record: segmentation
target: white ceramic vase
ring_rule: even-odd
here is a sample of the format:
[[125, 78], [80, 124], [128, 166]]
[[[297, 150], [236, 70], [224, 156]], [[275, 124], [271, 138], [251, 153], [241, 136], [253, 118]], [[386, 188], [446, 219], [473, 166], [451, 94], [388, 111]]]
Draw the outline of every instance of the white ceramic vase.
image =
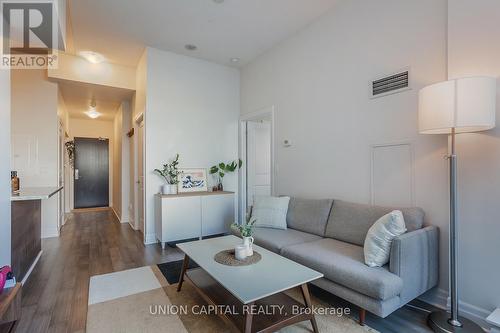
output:
[[167, 195], [176, 195], [177, 193], [177, 185], [165, 184], [163, 185], [162, 186], [162, 194]]

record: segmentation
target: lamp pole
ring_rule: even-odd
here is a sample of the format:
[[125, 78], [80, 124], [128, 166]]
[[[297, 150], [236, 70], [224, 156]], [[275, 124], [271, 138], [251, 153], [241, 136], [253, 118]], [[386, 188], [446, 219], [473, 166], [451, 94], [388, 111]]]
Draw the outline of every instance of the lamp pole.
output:
[[449, 320], [450, 325], [457, 327], [461, 327], [464, 325], [459, 321], [458, 290], [457, 280], [458, 270], [457, 259], [458, 253], [457, 230], [457, 157], [455, 149], [456, 134], [455, 132], [455, 128], [452, 128], [451, 137], [451, 155], [449, 156], [450, 172], [450, 238], [449, 243], [450, 249], [450, 287], [451, 309], [451, 317]]
[[451, 307], [450, 305], [451, 314], [445, 311], [439, 311], [431, 313], [428, 318], [428, 324], [435, 332], [442, 333], [484, 333], [481, 327], [473, 322], [465, 318], [459, 316], [458, 289], [458, 283], [457, 279], [458, 271], [457, 259], [458, 255], [457, 210], [457, 157], [455, 148], [456, 140], [456, 130], [453, 126], [451, 130], [451, 153], [448, 157], [449, 161], [450, 191], [450, 232], [449, 236], [450, 270], [450, 291]]

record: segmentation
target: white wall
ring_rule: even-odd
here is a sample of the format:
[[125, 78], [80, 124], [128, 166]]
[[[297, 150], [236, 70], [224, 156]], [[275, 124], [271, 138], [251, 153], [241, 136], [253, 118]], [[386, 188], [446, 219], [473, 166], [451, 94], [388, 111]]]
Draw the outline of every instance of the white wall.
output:
[[[157, 175], [153, 174], [153, 169], [159, 167], [178, 153], [180, 153], [180, 167], [207, 168], [221, 161], [236, 159], [238, 155], [238, 125], [240, 96], [239, 95], [239, 72], [235, 69], [180, 55], [148, 48], [147, 53], [146, 138], [145, 164], [146, 190], [146, 242], [154, 242], [154, 194], [159, 192], [162, 181]], [[237, 191], [237, 175], [228, 175], [225, 180], [225, 189]]]
[[[70, 166], [69, 157], [65, 147], [64, 148], [63, 161], [64, 165], [63, 176], [64, 189], [60, 192], [64, 199], [63, 204], [64, 210], [63, 214], [71, 212], [70, 201], [70, 194], [73, 190], [71, 185], [72, 185], [70, 180], [73, 174], [73, 170], [71, 164]], [[69, 113], [63, 96], [60, 87], [58, 87], [58, 117], [60, 122], [62, 122], [65, 134], [64, 143], [68, 140], [67, 134], [69, 137]], [[63, 225], [65, 222], [63, 218]]]
[[[498, 281], [500, 274], [499, 256], [500, 252], [500, 242], [498, 238], [500, 234], [500, 172], [500, 97], [497, 100], [497, 128], [487, 132], [459, 135], [457, 140], [460, 241], [460, 286], [463, 309], [479, 317], [487, 316], [491, 311], [500, 306], [500, 291]], [[449, 2], [449, 74], [450, 78], [480, 75], [500, 77], [500, 2], [496, 0], [454, 0]], [[500, 80], [498, 86], [498, 97], [500, 94]]]
[[129, 184], [130, 178], [130, 140], [127, 135], [130, 128], [131, 119], [130, 104], [128, 101], [123, 101], [117, 113], [113, 122], [114, 130], [114, 154], [112, 164], [113, 162], [113, 175], [114, 179], [113, 184], [113, 208], [120, 222], [125, 223], [130, 222], [129, 217], [129, 198], [130, 188]]
[[[12, 105], [11, 122], [12, 147], [11, 158], [12, 170], [17, 170], [19, 174], [21, 187], [43, 187], [48, 186], [53, 187], [58, 186], [58, 89], [57, 84], [47, 81], [45, 70], [12, 70], [11, 75], [11, 101]], [[59, 233], [57, 225], [58, 219], [58, 194], [49, 199], [42, 201], [42, 237], [56, 237]]]
[[115, 214], [119, 220], [121, 220], [122, 210], [122, 202], [121, 198], [122, 184], [122, 172], [121, 168], [122, 154], [122, 148], [121, 150], [122, 142], [122, 110], [121, 105], [117, 112], [113, 122], [113, 150], [114, 152], [113, 157], [110, 161], [110, 165], [112, 166], [113, 170], [113, 178], [114, 180], [112, 185], [113, 191], [113, 196], [112, 194], [113, 201], [109, 203], [113, 208]]
[[[70, 125], [69, 127], [72, 139], [76, 137], [89, 138], [105, 138], [109, 139], [109, 202], [111, 206], [113, 202], [113, 183], [114, 179], [113, 168], [114, 144], [114, 126], [112, 121], [106, 121], [91, 119], [70, 118]], [[73, 210], [74, 207], [74, 192], [72, 191], [70, 195], [70, 205]], [[70, 182], [73, 183], [73, 177]]]
[[11, 107], [10, 84], [10, 71], [6, 70], [0, 70], [0, 101], [2, 101], [0, 113], [0, 149], [2, 158], [0, 161], [0, 245], [0, 267], [6, 265], [10, 265], [11, 257], [11, 207], [10, 196], [11, 192], [10, 173], [10, 148], [11, 143], [10, 128]]
[[133, 126], [135, 133], [130, 142], [130, 156], [131, 160], [130, 167], [130, 205], [130, 224], [134, 230], [139, 230], [142, 228], [141, 223], [142, 218], [139, 215], [141, 210], [138, 208], [140, 204], [140, 200], [144, 200], [143, 196], [139, 194], [139, 174], [144, 161], [139, 161], [137, 156], [138, 152], [138, 145], [144, 142], [138, 137], [141, 132], [137, 123], [136, 119], [140, 114], [144, 114], [146, 110], [147, 69], [147, 50], [144, 50], [136, 69], [136, 90], [131, 103], [132, 108], [131, 125]]
[[[446, 79], [447, 2], [443, 0], [399, 1], [393, 0], [367, 1], [361, 0], [345, 0], [339, 2], [329, 13], [291, 38], [270, 50], [242, 69], [241, 106], [243, 115], [274, 105], [276, 109], [276, 158], [277, 168], [276, 193], [315, 198], [327, 197], [365, 203], [372, 203], [371, 175], [372, 145], [392, 143], [410, 144], [408, 159], [412, 166], [409, 193], [394, 193], [394, 201], [401, 195], [406, 195], [412, 203], [425, 208], [427, 223], [441, 227], [441, 289], [447, 286], [447, 243], [448, 219], [447, 182], [446, 137], [418, 135], [417, 126], [418, 90], [426, 85]], [[369, 82], [381, 75], [390, 74], [407, 66], [411, 67], [413, 90], [375, 99], [369, 99]], [[285, 149], [280, 143], [285, 139], [292, 140], [293, 146]]]
[[131, 105], [129, 101], [124, 101], [121, 106], [122, 118], [122, 129], [121, 138], [122, 136], [121, 155], [121, 216], [120, 218], [122, 223], [130, 223], [130, 212], [131, 208], [130, 201], [130, 190], [133, 183], [130, 180], [131, 167], [130, 148], [131, 137], [130, 139], [127, 134], [131, 128], [132, 124], [131, 113], [132, 115]]
[[135, 68], [106, 62], [98, 64], [93, 64], [79, 56], [68, 54], [61, 51], [58, 55], [58, 67], [47, 71], [49, 79], [62, 80], [81, 82], [89, 84], [97, 84], [103, 86], [107, 86], [121, 88], [131, 90], [135, 90]]

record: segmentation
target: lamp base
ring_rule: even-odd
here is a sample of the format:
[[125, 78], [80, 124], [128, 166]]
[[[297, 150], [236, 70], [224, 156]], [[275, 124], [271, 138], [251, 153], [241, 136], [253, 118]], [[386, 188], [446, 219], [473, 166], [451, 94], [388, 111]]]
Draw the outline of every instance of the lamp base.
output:
[[485, 331], [478, 325], [472, 321], [462, 317], [459, 317], [459, 320], [462, 325], [462, 327], [454, 326], [449, 323], [451, 315], [450, 313], [443, 311], [438, 311], [430, 314], [427, 319], [428, 325], [432, 328], [434, 332], [439, 333], [485, 333]]

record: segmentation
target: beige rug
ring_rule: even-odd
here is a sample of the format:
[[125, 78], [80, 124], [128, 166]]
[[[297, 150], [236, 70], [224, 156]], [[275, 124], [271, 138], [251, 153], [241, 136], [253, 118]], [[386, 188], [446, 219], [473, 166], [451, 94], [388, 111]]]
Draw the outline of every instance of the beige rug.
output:
[[[87, 333], [148, 333], [152, 332], [193, 333], [219, 333], [232, 332], [230, 328], [217, 316], [212, 314], [199, 314], [199, 305], [206, 305], [206, 303], [191, 285], [186, 281], [181, 292], [177, 294], [176, 285], [169, 285], [157, 267], [152, 266], [92, 277], [90, 281], [89, 292], [89, 301], [87, 319]], [[378, 332], [366, 326], [364, 328], [348, 316], [315, 315], [320, 332], [331, 333], [355, 333]], [[309, 322], [304, 322], [279, 331], [285, 333], [300, 333], [313, 332]], [[330, 306], [321, 302], [313, 297], [313, 306], [320, 308], [330, 308]], [[184, 309], [198, 309], [194, 315], [192, 311], [185, 313], [177, 313], [182, 305]], [[299, 300], [301, 296], [298, 290], [288, 294]], [[163, 313], [165, 309], [173, 313]]]

